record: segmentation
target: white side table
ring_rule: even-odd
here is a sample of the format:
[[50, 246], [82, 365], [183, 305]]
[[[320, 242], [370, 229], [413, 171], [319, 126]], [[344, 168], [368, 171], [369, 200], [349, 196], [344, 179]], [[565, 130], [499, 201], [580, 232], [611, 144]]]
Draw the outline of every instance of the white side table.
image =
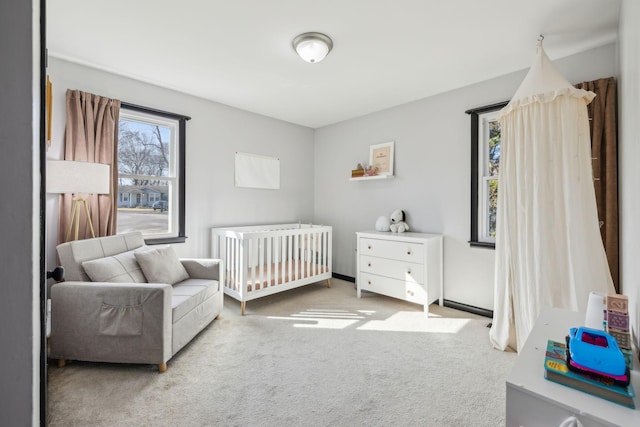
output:
[[631, 373], [633, 387], [636, 394], [635, 403], [637, 409], [631, 409], [551, 381], [544, 379], [544, 363], [547, 339], [563, 342], [571, 327], [583, 326], [585, 319], [583, 314], [572, 311], [547, 307], [543, 309], [515, 363], [506, 383], [506, 426], [544, 427], [559, 426], [567, 417], [575, 416], [584, 427], [599, 426], [640, 426], [640, 372], [638, 372], [638, 361], [634, 354], [634, 369]]

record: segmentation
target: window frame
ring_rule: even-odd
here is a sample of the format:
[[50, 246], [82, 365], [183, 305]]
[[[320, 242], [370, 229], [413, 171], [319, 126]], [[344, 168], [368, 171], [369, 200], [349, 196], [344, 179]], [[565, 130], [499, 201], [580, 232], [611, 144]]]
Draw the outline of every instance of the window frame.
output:
[[177, 216], [176, 226], [177, 225], [176, 235], [159, 237], [149, 237], [143, 234], [146, 244], [150, 245], [174, 243], [184, 243], [187, 237], [185, 224], [186, 210], [185, 196], [186, 182], [185, 178], [186, 152], [186, 121], [190, 120], [190, 117], [183, 115], [159, 110], [129, 103], [121, 102], [121, 112], [127, 110], [133, 113], [141, 113], [148, 116], [157, 116], [159, 120], [164, 119], [168, 119], [177, 121], [176, 147], [171, 147], [171, 153], [177, 155], [175, 164], [176, 170], [175, 177], [177, 193], [176, 202], [168, 201], [168, 203], [175, 204], [177, 208], [175, 213]]
[[[495, 249], [495, 242], [481, 236], [486, 228], [488, 220], [486, 215], [488, 203], [488, 191], [484, 191], [480, 186], [488, 185], [489, 180], [481, 170], [481, 162], [486, 161], [484, 158], [484, 146], [488, 141], [483, 134], [481, 127], [482, 121], [480, 120], [488, 115], [495, 114], [507, 105], [508, 101], [498, 103], [464, 111], [470, 115], [471, 167], [471, 191], [470, 234], [469, 244], [471, 246]], [[481, 201], [483, 209], [480, 211]]]

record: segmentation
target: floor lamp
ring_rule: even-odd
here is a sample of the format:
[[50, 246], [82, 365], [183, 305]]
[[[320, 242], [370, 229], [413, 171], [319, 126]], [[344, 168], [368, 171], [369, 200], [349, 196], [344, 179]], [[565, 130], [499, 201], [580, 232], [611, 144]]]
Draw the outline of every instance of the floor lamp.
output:
[[108, 194], [110, 187], [110, 169], [109, 165], [97, 163], [74, 161], [51, 160], [47, 162], [47, 192], [61, 194], [74, 193], [71, 212], [66, 233], [65, 242], [70, 240], [72, 228], [74, 231], [74, 240], [78, 240], [80, 216], [84, 212], [92, 237], [95, 237], [88, 204], [84, 194]]

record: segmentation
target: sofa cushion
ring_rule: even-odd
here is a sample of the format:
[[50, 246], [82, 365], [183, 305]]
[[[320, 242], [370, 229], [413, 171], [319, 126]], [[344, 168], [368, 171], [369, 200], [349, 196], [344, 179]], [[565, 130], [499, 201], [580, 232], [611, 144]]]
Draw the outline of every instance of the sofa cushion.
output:
[[141, 232], [137, 232], [128, 233], [69, 242], [61, 244], [56, 247], [61, 264], [65, 270], [65, 280], [70, 281], [89, 281], [91, 280], [82, 266], [83, 262], [100, 258], [108, 257], [139, 248], [144, 246], [145, 242]]
[[134, 283], [145, 283], [147, 280], [136, 259], [135, 254], [135, 249], [112, 256], [82, 262], [82, 266], [86, 273], [93, 282], [111, 282]]
[[219, 282], [215, 280], [201, 279], [189, 279], [173, 286], [172, 295], [172, 322], [175, 323], [196, 307], [219, 291]]
[[137, 251], [133, 253], [140, 266], [149, 283], [164, 283], [172, 285], [180, 282], [189, 278], [188, 274], [174, 250], [171, 246], [156, 247], [143, 251]]

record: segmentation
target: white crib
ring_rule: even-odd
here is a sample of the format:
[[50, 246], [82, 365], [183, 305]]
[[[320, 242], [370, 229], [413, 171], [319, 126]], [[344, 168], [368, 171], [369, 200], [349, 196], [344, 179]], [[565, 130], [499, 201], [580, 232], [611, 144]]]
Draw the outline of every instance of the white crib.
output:
[[241, 302], [241, 312], [244, 316], [247, 301], [323, 280], [327, 280], [328, 287], [331, 287], [330, 279], [332, 274], [332, 227], [312, 224], [278, 224], [276, 225], [248, 226], [212, 229], [212, 258], [221, 258], [224, 263], [225, 272], [224, 279], [224, 293]]

